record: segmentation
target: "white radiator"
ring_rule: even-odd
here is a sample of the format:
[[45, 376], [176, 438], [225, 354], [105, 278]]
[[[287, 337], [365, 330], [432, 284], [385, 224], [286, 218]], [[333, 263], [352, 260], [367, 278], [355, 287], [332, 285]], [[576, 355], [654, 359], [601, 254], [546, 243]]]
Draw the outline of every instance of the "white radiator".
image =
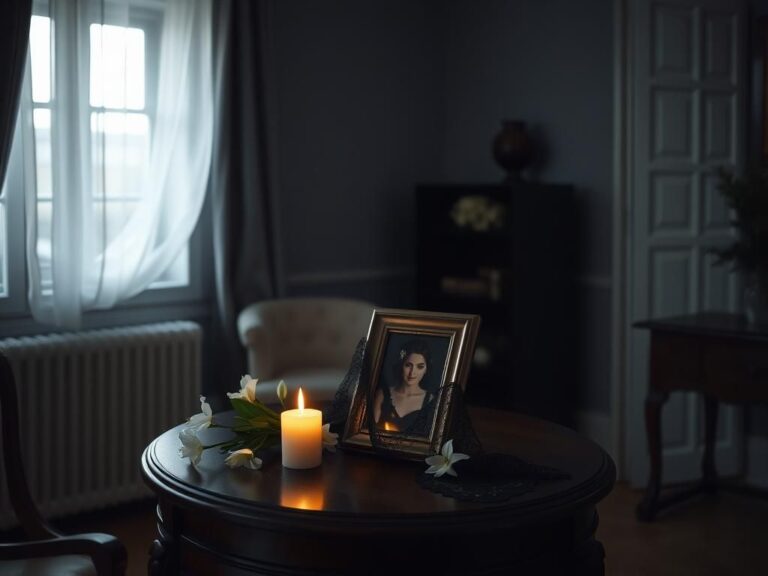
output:
[[[193, 322], [168, 322], [149, 325], [0, 340], [0, 347], [9, 359], [15, 375], [20, 405], [21, 439], [25, 470], [30, 489], [44, 517], [54, 517], [123, 503], [150, 495], [141, 478], [140, 459], [142, 451], [153, 438], [198, 411], [201, 386], [201, 328]], [[10, 503], [0, 460], [0, 529], [16, 524]]]

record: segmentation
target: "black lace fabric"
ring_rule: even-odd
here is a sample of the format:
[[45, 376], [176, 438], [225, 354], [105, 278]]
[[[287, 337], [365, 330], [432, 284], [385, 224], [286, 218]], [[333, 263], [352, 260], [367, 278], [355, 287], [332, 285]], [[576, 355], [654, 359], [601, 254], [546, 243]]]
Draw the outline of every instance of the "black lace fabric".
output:
[[357, 383], [361, 376], [366, 344], [366, 338], [361, 338], [356, 347], [351, 360], [350, 366], [344, 378], [340, 384], [336, 392], [331, 406], [323, 410], [323, 421], [331, 423], [330, 429], [334, 432], [343, 433], [344, 424], [348, 416], [353, 396]]
[[438, 478], [432, 475], [422, 474], [417, 477], [418, 484], [426, 489], [458, 500], [489, 503], [502, 502], [534, 490], [543, 483], [566, 479], [570, 477], [567, 473], [556, 469], [532, 464], [512, 455], [497, 453], [475, 455], [453, 465], [458, 477], [444, 475]]
[[[450, 391], [453, 415], [449, 437], [453, 439], [454, 451], [470, 455], [469, 459], [453, 464], [458, 477], [447, 475], [439, 477], [422, 473], [416, 478], [419, 485], [428, 490], [460, 500], [479, 502], [501, 502], [534, 490], [541, 484], [570, 478], [567, 473], [556, 469], [532, 464], [512, 455], [496, 453], [486, 454], [474, 430], [461, 388], [453, 383], [448, 383], [438, 392], [443, 393]], [[332, 405], [324, 411], [324, 421], [330, 422], [332, 431], [342, 433], [358, 381], [368, 381], [368, 376], [364, 372], [364, 361], [366, 342], [364, 338], [359, 341], [351, 361], [349, 370], [337, 391]], [[422, 409], [416, 419], [404, 430], [400, 430], [397, 436], [387, 434], [386, 442], [382, 442], [382, 433], [373, 421], [373, 410], [367, 409], [369, 437], [374, 450], [389, 455], [398, 448], [397, 437], [403, 438], [424, 436], [424, 430], [430, 430], [435, 406], [430, 409]], [[367, 407], [373, 406], [373, 395], [369, 389], [367, 400]]]

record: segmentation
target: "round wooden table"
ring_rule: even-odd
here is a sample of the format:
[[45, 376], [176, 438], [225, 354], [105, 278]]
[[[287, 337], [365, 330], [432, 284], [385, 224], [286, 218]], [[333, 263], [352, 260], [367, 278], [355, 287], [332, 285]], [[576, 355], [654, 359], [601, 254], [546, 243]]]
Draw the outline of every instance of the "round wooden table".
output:
[[[279, 452], [266, 454], [262, 470], [229, 469], [216, 449], [207, 450], [197, 468], [179, 456], [178, 427], [168, 431], [149, 444], [142, 457], [143, 477], [158, 498], [158, 536], [150, 552], [150, 574], [200, 574], [325, 575], [409, 573], [421, 568], [425, 574], [603, 574], [603, 547], [593, 538], [597, 524], [596, 503], [612, 490], [616, 469], [610, 457], [597, 445], [564, 427], [512, 413], [485, 409], [470, 410], [476, 431], [487, 452], [506, 452], [538, 465], [554, 467], [570, 473], [570, 479], [539, 484], [533, 491], [495, 504], [463, 502], [421, 489], [416, 480], [426, 465], [350, 452], [325, 453], [321, 467], [307, 471], [282, 469]], [[229, 436], [227, 430], [206, 430], [200, 435], [206, 445]]]

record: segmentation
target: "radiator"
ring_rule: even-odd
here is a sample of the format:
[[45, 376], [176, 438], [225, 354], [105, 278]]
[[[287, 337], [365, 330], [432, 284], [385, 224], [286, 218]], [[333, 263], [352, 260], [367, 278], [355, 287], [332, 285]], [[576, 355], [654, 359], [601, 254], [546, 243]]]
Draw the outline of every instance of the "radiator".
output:
[[[157, 324], [0, 340], [0, 347], [10, 360], [15, 376], [19, 395], [22, 451], [29, 487], [44, 517], [54, 517], [121, 504], [150, 495], [141, 478], [140, 459], [142, 451], [153, 438], [198, 411], [201, 386], [201, 328], [193, 322], [169, 322]], [[4, 480], [0, 480], [0, 529], [16, 524]]]

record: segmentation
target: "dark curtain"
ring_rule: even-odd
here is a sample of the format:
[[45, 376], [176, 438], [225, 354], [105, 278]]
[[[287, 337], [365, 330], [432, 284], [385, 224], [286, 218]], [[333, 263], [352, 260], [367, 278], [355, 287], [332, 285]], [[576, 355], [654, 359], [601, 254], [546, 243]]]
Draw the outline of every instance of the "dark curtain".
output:
[[238, 389], [239, 377], [247, 372], [247, 357], [237, 334], [237, 314], [249, 304], [274, 295], [274, 273], [269, 191], [263, 75], [263, 3], [246, 0], [225, 0], [214, 3], [214, 30], [215, 100], [216, 118], [211, 178], [212, 225], [216, 302], [213, 334], [214, 340], [213, 385], [219, 395]]
[[28, 40], [32, 6], [32, 0], [6, 0], [0, 7], [0, 186], [4, 183], [15, 125], [28, 45]]

